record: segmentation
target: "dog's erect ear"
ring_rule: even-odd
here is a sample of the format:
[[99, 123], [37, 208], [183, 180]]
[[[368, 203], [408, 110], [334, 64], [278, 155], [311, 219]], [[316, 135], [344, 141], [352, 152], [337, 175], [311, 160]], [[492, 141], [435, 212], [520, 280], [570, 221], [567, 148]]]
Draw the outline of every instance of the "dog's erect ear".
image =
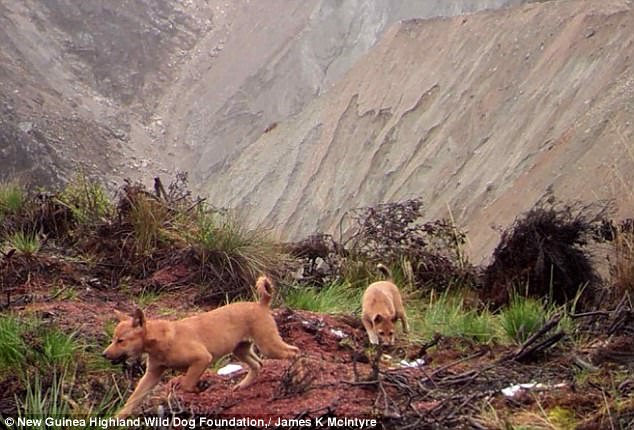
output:
[[375, 324], [380, 323], [383, 319], [383, 317], [379, 314], [378, 314], [374, 316], [373, 321]]
[[130, 316], [126, 314], [115, 309], [114, 311], [115, 315], [119, 321], [125, 321], [130, 319]]
[[133, 320], [132, 326], [135, 327], [143, 327], [145, 323], [145, 320], [143, 312], [138, 308], [137, 307], [134, 311], [132, 318]]

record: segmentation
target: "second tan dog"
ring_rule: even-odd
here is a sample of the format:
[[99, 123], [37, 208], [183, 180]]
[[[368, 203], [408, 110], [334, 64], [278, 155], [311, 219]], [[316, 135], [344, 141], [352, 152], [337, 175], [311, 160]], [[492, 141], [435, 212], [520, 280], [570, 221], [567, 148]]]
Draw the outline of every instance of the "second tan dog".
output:
[[119, 323], [115, 329], [112, 342], [102, 354], [114, 364], [148, 353], [146, 371], [131, 396], [116, 417], [123, 418], [129, 416], [151, 390], [159, 381], [163, 373], [169, 368], [186, 371], [180, 385], [183, 390], [197, 393], [199, 379], [205, 370], [215, 361], [223, 356], [232, 353], [249, 367], [247, 374], [234, 389], [247, 387], [254, 381], [262, 365], [262, 361], [252, 349], [254, 343], [264, 355], [270, 358], [286, 359], [294, 357], [299, 351], [297, 347], [285, 343], [280, 336], [274, 319], [270, 311], [272, 284], [269, 278], [263, 276], [258, 279], [256, 286], [260, 298], [259, 302], [242, 302], [230, 304], [202, 314], [175, 321], [145, 319], [143, 312], [137, 308], [131, 317], [115, 310]]
[[392, 345], [394, 341], [395, 324], [397, 320], [401, 320], [404, 333], [409, 333], [409, 328], [400, 292], [398, 288], [391, 279], [391, 273], [386, 266], [380, 264], [376, 267], [384, 273], [388, 280], [375, 282], [368, 286], [362, 297], [362, 322], [368, 335], [369, 339], [372, 344], [379, 344]]

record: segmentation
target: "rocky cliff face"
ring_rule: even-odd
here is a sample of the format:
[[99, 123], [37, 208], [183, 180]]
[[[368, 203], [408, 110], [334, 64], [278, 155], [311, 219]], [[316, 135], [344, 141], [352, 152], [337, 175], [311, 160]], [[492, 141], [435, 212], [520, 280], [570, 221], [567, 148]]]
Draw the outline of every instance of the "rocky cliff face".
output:
[[422, 195], [429, 219], [451, 215], [468, 230], [474, 258], [484, 258], [498, 239], [490, 225], [506, 225], [544, 196], [552, 194], [564, 200], [615, 198], [623, 214], [633, 209], [634, 197], [630, 187], [633, 177], [634, 53], [634, 11], [631, 2], [621, 0], [548, 2], [454, 18], [403, 21], [390, 28], [381, 41], [326, 93], [309, 103], [298, 116], [266, 132], [223, 168], [212, 172], [208, 180], [213, 202], [245, 208], [251, 222], [279, 229], [282, 235], [291, 239], [316, 230], [335, 232], [350, 208]]
[[245, 209], [249, 222], [275, 228], [284, 238], [296, 238], [316, 230], [333, 231], [345, 226], [345, 213], [350, 208], [416, 196], [425, 198], [429, 219], [450, 214], [469, 230], [475, 258], [485, 256], [497, 239], [489, 224], [505, 224], [550, 192], [564, 199], [616, 198], [623, 213], [632, 208], [632, 147], [632, 3], [625, 0], [573, 0], [529, 2], [518, 0], [409, 0], [405, 1], [259, 0], [100, 1], [68, 0], [25, 0], [0, 3], [0, 180], [19, 176], [32, 183], [64, 182], [75, 169], [118, 182], [122, 177], [145, 178], [178, 170], [189, 171], [194, 185], [215, 204]]
[[3, 167], [0, 180], [20, 176], [27, 182], [41, 184], [62, 182], [77, 168], [95, 176], [119, 180], [126, 175], [135, 178], [168, 172], [164, 167], [190, 171], [194, 178], [200, 178], [256, 138], [269, 123], [283, 120], [335, 80], [372, 46], [387, 24], [404, 16], [424, 16], [455, 13], [515, 2], [511, 0], [462, 0], [448, 7], [441, 1], [406, 1], [397, 6], [388, 1], [265, 0], [261, 1], [191, 0], [167, 1], [28, 0], [3, 2], [0, 6], [0, 162]]
[[153, 111], [155, 104], [177, 71], [184, 54], [211, 25], [211, 12], [202, 0], [184, 2], [160, 1], [107, 2], [75, 0], [4, 1], [0, 6], [0, 136], [0, 179], [20, 177], [26, 182], [40, 184], [61, 182], [77, 169], [99, 177], [129, 176], [139, 167], [141, 154], [148, 152], [151, 141], [143, 124]]
[[386, 0], [363, 1], [299, 0], [268, 0], [264, 2], [228, 2], [219, 9], [222, 13], [216, 21], [215, 30], [199, 41], [192, 54], [186, 73], [173, 86], [157, 110], [157, 118], [166, 125], [162, 148], [174, 157], [176, 165], [185, 166], [194, 174], [195, 182], [212, 185], [205, 178], [222, 168], [247, 147], [265, 130], [300, 112], [308, 101], [325, 92], [364, 54], [373, 46], [387, 27], [402, 18], [446, 16], [519, 3], [519, 0], [464, 0], [455, 2], [410, 0], [398, 2]]

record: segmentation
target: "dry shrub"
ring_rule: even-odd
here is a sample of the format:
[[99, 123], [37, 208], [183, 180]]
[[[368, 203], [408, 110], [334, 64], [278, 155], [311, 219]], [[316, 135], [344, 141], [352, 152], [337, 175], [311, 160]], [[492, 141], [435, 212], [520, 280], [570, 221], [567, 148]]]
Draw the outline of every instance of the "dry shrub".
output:
[[612, 228], [612, 232], [613, 254], [610, 261], [610, 272], [617, 297], [627, 293], [634, 294], [634, 219], [627, 219]]
[[411, 267], [414, 283], [419, 287], [433, 286], [435, 288], [444, 289], [456, 283], [472, 285], [475, 281], [475, 270], [465, 260], [462, 249], [467, 236], [456, 227], [454, 223], [445, 219], [421, 223], [423, 212], [423, 205], [421, 199], [413, 199], [400, 202], [380, 204], [376, 206], [358, 209], [351, 212], [351, 216], [354, 223], [353, 232], [346, 246], [352, 259], [375, 264], [381, 262], [396, 267], [402, 266], [404, 261]]
[[299, 262], [301, 266], [301, 275], [299, 281], [319, 285], [324, 285], [335, 280], [340, 273], [342, 258], [347, 255], [347, 251], [330, 234], [318, 233], [314, 233], [300, 241], [282, 244], [281, 250]]
[[524, 295], [548, 299], [560, 304], [575, 298], [584, 286], [594, 287], [600, 280], [586, 246], [595, 235], [608, 210], [608, 205], [558, 205], [554, 203], [541, 203], [515, 221], [513, 225], [503, 232], [500, 242], [494, 251], [492, 262], [484, 270], [484, 298], [498, 306], [507, 303], [512, 292]]

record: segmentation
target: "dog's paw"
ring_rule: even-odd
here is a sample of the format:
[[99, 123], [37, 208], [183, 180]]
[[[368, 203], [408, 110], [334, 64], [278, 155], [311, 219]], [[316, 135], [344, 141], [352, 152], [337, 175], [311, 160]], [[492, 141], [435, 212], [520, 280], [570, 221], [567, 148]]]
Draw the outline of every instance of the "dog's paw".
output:
[[[176, 388], [184, 392], [191, 393], [198, 393], [202, 391], [207, 388], [208, 388], [209, 384], [203, 381], [204, 380], [200, 380], [194, 384], [192, 384], [184, 383], [180, 381], [175, 384], [175, 388]], [[207, 384], [207, 386], [206, 387], [203, 385]]]
[[199, 380], [196, 386], [197, 391], [200, 392], [207, 390], [211, 385], [211, 383], [205, 380]]

